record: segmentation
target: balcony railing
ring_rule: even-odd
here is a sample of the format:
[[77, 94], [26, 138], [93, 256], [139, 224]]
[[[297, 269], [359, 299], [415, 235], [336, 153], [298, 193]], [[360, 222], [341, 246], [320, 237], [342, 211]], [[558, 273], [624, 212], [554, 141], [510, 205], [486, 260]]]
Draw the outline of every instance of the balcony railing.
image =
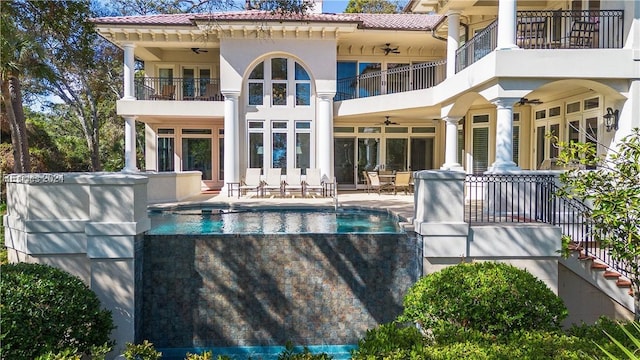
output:
[[610, 249], [601, 247], [595, 239], [593, 221], [590, 215], [591, 209], [586, 205], [576, 200], [558, 196], [558, 190], [555, 175], [546, 175], [528, 174], [524, 175], [500, 174], [485, 174], [483, 175], [467, 175], [465, 182], [465, 196], [467, 200], [465, 205], [464, 220], [473, 225], [504, 223], [543, 223], [560, 227], [562, 234], [570, 237], [586, 256], [590, 256], [597, 259], [623, 275], [629, 277], [629, 264], [613, 260]]
[[497, 29], [498, 21], [496, 20], [478, 33], [471, 39], [459, 48], [456, 52], [456, 72], [458, 72], [477, 61], [491, 52], [497, 47]]
[[[564, 10], [545, 10], [543, 11], [518, 11], [517, 15], [516, 44], [522, 49], [537, 49], [622, 48], [624, 44], [624, 10], [603, 10], [599, 11], [589, 10], [580, 11]], [[497, 19], [456, 51], [456, 72], [460, 71], [477, 61], [495, 49], [497, 45]]]
[[151, 77], [140, 77], [135, 79], [135, 95], [138, 100], [167, 100], [200, 101], [220, 101], [224, 100], [220, 90], [220, 83], [219, 79], [203, 78], [173, 78]]
[[337, 92], [334, 100], [339, 101], [374, 96], [384, 94], [389, 94], [429, 88], [441, 83], [446, 78], [446, 61], [442, 60], [440, 61], [400, 66], [392, 69], [370, 72], [353, 77], [341, 79], [337, 80]]

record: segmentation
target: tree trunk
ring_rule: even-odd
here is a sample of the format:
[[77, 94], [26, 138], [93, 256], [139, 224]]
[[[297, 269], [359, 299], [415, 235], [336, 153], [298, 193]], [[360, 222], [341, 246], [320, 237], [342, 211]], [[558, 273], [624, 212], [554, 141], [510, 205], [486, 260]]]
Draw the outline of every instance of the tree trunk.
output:
[[26, 129], [26, 122], [24, 112], [22, 106], [21, 87], [19, 78], [10, 74], [2, 82], [2, 93], [8, 121], [10, 126], [14, 160], [14, 173], [30, 173], [30, 162], [28, 142], [28, 137]]
[[634, 299], [634, 315], [635, 321], [640, 321], [640, 281], [636, 281], [631, 283], [635, 284], [633, 286], [632, 284], [632, 288]]

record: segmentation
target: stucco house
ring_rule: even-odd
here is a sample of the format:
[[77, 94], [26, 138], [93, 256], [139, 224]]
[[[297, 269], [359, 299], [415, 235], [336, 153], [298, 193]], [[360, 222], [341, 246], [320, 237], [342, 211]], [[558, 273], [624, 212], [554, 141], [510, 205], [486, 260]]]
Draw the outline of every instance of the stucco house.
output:
[[[596, 142], [601, 156], [640, 124], [640, 0], [532, 1], [410, 0], [401, 14], [323, 14], [322, 1], [316, 0], [314, 9], [304, 16], [275, 14], [256, 10], [214, 13], [108, 17], [94, 19], [99, 35], [124, 50], [124, 97], [117, 102], [117, 113], [125, 119], [125, 169], [118, 175], [70, 175], [16, 176], [8, 178], [8, 213], [5, 219], [7, 246], [15, 251], [12, 260], [49, 262], [71, 270], [92, 285], [108, 308], [115, 309], [120, 344], [137, 336], [139, 251], [143, 245], [140, 235], [150, 228], [146, 210], [149, 203], [180, 199], [206, 189], [234, 190], [249, 168], [303, 169], [318, 168], [326, 179], [337, 182], [339, 191], [365, 188], [364, 170], [413, 171], [416, 180], [414, 229], [423, 247], [422, 273], [428, 273], [466, 258], [508, 261], [531, 270], [572, 306], [573, 320], [592, 318], [596, 312], [619, 317], [631, 317], [634, 302], [627, 292], [607, 283], [577, 259], [557, 259], [561, 232], [572, 231], [575, 223], [563, 228], [556, 209], [515, 209], [506, 225], [495, 220], [504, 214], [492, 213], [490, 224], [474, 225], [468, 205], [479, 201], [502, 203], [505, 199], [485, 183], [469, 183], [470, 176], [484, 174], [533, 177], [533, 192], [507, 195], [528, 205], [543, 195], [538, 175], [552, 180], [558, 150], [550, 133], [565, 141]], [[136, 164], [136, 122], [145, 124], [145, 169]], [[520, 223], [519, 217], [543, 221], [535, 226]], [[145, 68], [136, 70], [136, 59], [142, 61]], [[52, 206], [64, 200], [69, 206]]]

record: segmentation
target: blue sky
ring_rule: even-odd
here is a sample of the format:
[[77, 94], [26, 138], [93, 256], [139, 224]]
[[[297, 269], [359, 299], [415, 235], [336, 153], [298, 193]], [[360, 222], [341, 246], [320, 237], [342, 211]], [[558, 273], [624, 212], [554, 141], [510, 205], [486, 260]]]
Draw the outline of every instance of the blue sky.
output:
[[323, 12], [328, 13], [340, 13], [344, 12], [345, 9], [349, 1], [350, 0], [323, 0]]

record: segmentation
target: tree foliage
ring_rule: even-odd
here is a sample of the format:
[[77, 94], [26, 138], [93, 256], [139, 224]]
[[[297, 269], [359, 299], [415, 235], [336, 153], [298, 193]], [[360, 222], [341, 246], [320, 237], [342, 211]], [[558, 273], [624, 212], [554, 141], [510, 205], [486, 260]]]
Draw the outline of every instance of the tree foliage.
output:
[[[629, 135], [620, 140], [617, 148], [608, 149], [608, 156], [601, 158], [597, 156], [595, 143], [559, 142], [560, 150], [559, 160], [563, 164], [579, 164], [597, 168], [593, 170], [581, 170], [577, 167], [560, 175], [562, 185], [560, 195], [578, 199], [590, 205], [591, 209], [587, 215], [593, 220], [593, 225], [590, 229], [590, 234], [601, 247], [609, 249], [612, 259], [623, 264], [629, 274], [635, 298], [635, 314], [636, 320], [640, 319], [640, 173], [640, 129], [635, 127]], [[583, 239], [572, 239], [578, 243]]]
[[401, 11], [401, 6], [400, 2], [396, 1], [384, 0], [350, 0], [344, 12], [347, 13], [367, 13], [388, 14], [397, 13]]
[[3, 113], [12, 125], [15, 121], [16, 126], [11, 126], [11, 132], [15, 163], [14, 170], [18, 172], [30, 172], [27, 132], [23, 130], [26, 122], [23, 110], [23, 84], [27, 100], [36, 96], [55, 96], [69, 105], [82, 123], [84, 128], [84, 135], [92, 157], [92, 167], [96, 170], [100, 168], [97, 155], [99, 118], [97, 107], [97, 98], [105, 93], [96, 94], [90, 84], [103, 78], [93, 71], [96, 63], [95, 50], [97, 35], [92, 24], [89, 20], [92, 16], [89, 1], [37, 1], [17, 0], [1, 2], [2, 24], [3, 29], [2, 51], [3, 55], [2, 64], [3, 96], [4, 104]]

